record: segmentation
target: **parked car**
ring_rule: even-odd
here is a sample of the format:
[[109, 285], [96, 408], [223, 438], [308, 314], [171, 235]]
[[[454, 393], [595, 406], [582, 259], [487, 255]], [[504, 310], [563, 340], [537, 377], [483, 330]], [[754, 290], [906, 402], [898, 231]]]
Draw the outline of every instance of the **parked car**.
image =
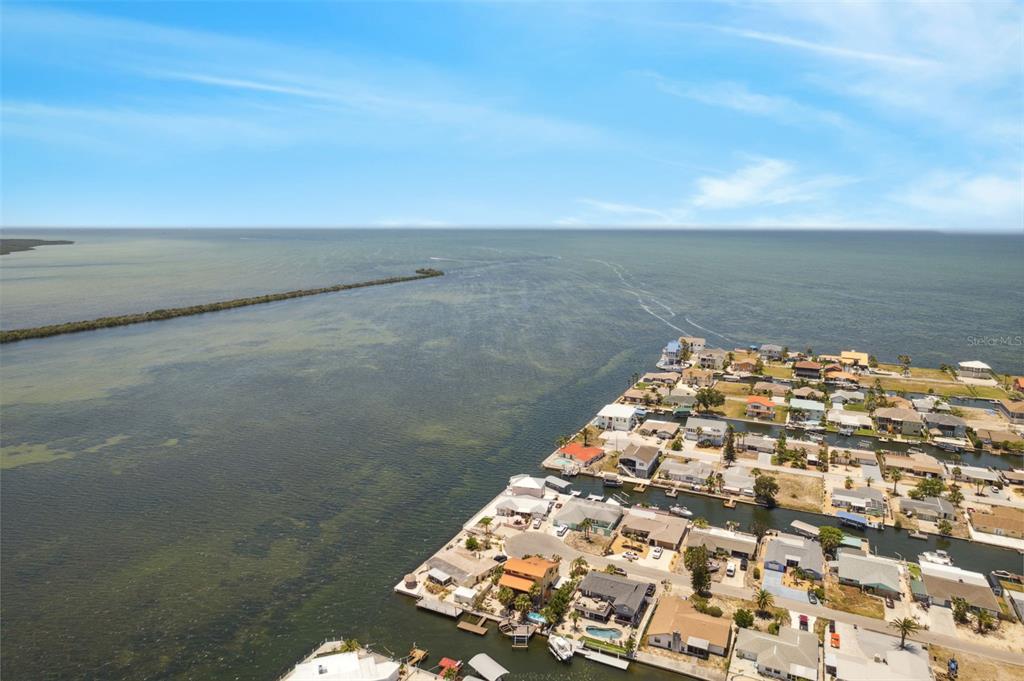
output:
[[742, 558], [740, 564], [740, 569], [745, 572], [748, 568], [748, 559], [746, 558]]
[[615, 574], [621, 576], [626, 577], [627, 575], [626, 571], [623, 568], [616, 566], [614, 567], [613, 568], [613, 574]]
[[799, 627], [801, 631], [808, 631], [809, 625], [809, 619], [807, 615], [799, 615]]
[[660, 559], [663, 554], [663, 550], [660, 546], [658, 547], [654, 547], [651, 554], [653, 559]]
[[502, 554], [499, 554], [494, 556], [494, 558], [495, 562], [499, 563], [503, 563], [507, 561], [507, 556]]
[[813, 604], [817, 604], [818, 600], [815, 594], [812, 590], [808, 590], [807, 595], [809, 603]]
[[833, 620], [829, 620], [828, 627], [829, 633], [835, 633], [835, 621]]
[[736, 568], [735, 564], [730, 562], [726, 569], [726, 577], [731, 577], [735, 576]]
[[563, 526], [558, 526], [556, 532], [557, 536], [561, 537], [565, 535], [569, 529], [568, 526], [562, 525]]
[[885, 596], [885, 603], [886, 607], [890, 609], [894, 608], [894, 602], [892, 598], [887, 596], [886, 598]]
[[721, 567], [721, 563], [711, 560], [708, 564], [708, 568], [709, 572], [714, 572], [718, 571]]
[[638, 554], [632, 551], [626, 551], [623, 555], [624, 558], [631, 561], [636, 560], [639, 558]]
[[542, 519], [540, 518], [535, 518], [532, 525], [533, 529], [538, 529], [540, 528], [542, 523]]

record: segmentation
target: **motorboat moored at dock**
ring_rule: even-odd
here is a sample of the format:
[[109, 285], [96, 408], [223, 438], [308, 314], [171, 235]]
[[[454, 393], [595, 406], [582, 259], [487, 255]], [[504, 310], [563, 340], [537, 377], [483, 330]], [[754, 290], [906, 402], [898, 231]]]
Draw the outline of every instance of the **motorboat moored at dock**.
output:
[[548, 637], [548, 649], [556, 659], [562, 662], [568, 662], [574, 656], [574, 650], [570, 641], [564, 637], [553, 635]]

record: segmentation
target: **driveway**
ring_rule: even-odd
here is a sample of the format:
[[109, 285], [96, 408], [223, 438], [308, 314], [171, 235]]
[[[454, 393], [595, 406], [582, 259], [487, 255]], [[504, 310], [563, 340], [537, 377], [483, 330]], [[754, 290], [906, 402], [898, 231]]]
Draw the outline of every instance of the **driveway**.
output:
[[929, 616], [928, 620], [931, 631], [940, 634], [956, 636], [956, 626], [951, 609], [934, 605], [928, 610]]
[[763, 588], [767, 591], [777, 596], [795, 601], [802, 601], [807, 602], [807, 597], [806, 592], [789, 587], [783, 585], [782, 581], [783, 577], [783, 573], [773, 570], [765, 569], [763, 573]]

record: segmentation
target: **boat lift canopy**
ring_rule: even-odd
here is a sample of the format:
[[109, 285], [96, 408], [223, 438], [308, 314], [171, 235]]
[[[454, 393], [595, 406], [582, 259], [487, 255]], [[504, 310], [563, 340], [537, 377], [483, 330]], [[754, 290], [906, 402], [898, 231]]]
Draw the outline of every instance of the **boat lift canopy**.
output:
[[468, 663], [475, 671], [479, 673], [488, 681], [498, 681], [510, 672], [499, 664], [492, 658], [486, 654], [480, 653], [470, 659]]

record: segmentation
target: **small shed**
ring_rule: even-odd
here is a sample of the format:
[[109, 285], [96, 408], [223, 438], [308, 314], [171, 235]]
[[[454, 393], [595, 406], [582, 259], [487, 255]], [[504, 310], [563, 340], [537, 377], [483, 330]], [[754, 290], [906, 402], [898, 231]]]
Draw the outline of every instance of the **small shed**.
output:
[[472, 605], [477, 595], [477, 593], [475, 589], [459, 586], [454, 590], [454, 600], [458, 603], [468, 605]]
[[452, 576], [442, 570], [435, 568], [431, 568], [427, 573], [428, 580], [433, 581], [443, 586], [445, 586], [453, 582]]

